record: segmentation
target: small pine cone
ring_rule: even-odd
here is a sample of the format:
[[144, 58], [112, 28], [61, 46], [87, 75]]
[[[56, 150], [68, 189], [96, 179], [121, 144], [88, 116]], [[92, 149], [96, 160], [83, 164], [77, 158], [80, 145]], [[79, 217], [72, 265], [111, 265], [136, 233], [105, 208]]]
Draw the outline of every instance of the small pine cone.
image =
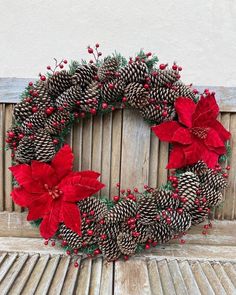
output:
[[208, 215], [208, 208], [206, 204], [198, 205], [194, 204], [194, 205], [189, 212], [190, 216], [191, 214], [192, 219], [191, 221], [192, 225], [195, 225], [200, 223], [204, 221]]
[[104, 82], [114, 76], [115, 73], [118, 69], [119, 65], [119, 61], [117, 58], [113, 57], [114, 58], [109, 57], [105, 59], [104, 58], [104, 62], [98, 69], [97, 76], [98, 74], [99, 81]]
[[54, 102], [49, 94], [47, 83], [47, 82], [42, 81], [38, 81], [34, 87], [34, 90], [38, 92], [37, 93], [38, 95], [34, 98], [33, 102], [34, 106], [36, 106], [40, 109], [41, 109], [45, 110], [47, 107], [52, 106]]
[[193, 92], [190, 86], [188, 86], [179, 81], [173, 84], [174, 85], [174, 89], [176, 90], [177, 97], [181, 97], [179, 96], [191, 98], [192, 100], [196, 100], [196, 96]]
[[124, 92], [125, 86], [124, 82], [120, 80], [112, 80], [112, 81], [104, 83], [102, 88], [101, 89], [101, 96], [103, 101], [109, 103], [116, 101]]
[[153, 123], [158, 124], [162, 123], [162, 122], [171, 120], [173, 119], [175, 115], [175, 111], [174, 107], [169, 106], [166, 110], [164, 107], [164, 105], [160, 105], [148, 104], [140, 110], [140, 113], [142, 117], [146, 120], [152, 121]]
[[73, 74], [72, 81], [73, 85], [77, 85], [77, 84], [82, 87], [86, 87], [88, 85], [92, 82], [94, 78], [97, 73], [97, 69], [98, 70], [96, 66], [92, 64], [87, 64], [89, 65], [82, 65], [77, 68], [74, 75]]
[[172, 89], [167, 87], [160, 87], [156, 88], [152, 88], [149, 95], [150, 99], [154, 99], [157, 104], [163, 104], [164, 101], [168, 103], [169, 104], [173, 104], [176, 99], [178, 96], [175, 90]]
[[134, 200], [127, 199], [121, 201], [112, 208], [107, 214], [105, 218], [105, 221], [108, 223], [116, 223], [124, 221], [128, 218], [136, 215], [137, 208], [136, 207], [136, 202], [132, 201]]
[[172, 211], [169, 215], [170, 219], [170, 223], [169, 225], [172, 230], [176, 232], [182, 232], [186, 231], [190, 228], [191, 224], [191, 215], [188, 213], [184, 211], [184, 212], [180, 214], [176, 211]]
[[127, 99], [127, 103], [132, 107], [135, 108], [140, 109], [147, 105], [149, 103], [149, 99], [148, 92], [143, 86], [143, 84], [134, 82], [127, 85], [124, 91], [124, 95]]
[[22, 129], [25, 134], [30, 134], [34, 133], [39, 129], [44, 127], [47, 117], [47, 116], [44, 110], [40, 110], [38, 111], [29, 117], [24, 121], [22, 125]]
[[150, 239], [156, 242], [164, 243], [170, 240], [171, 239], [173, 234], [169, 226], [164, 222], [163, 223], [157, 222], [150, 226]]
[[144, 82], [146, 78], [148, 75], [148, 70], [146, 64], [145, 64], [141, 62], [134, 62], [136, 63], [129, 64], [124, 67], [119, 71], [119, 75], [120, 79], [124, 81], [126, 85], [133, 82]]
[[212, 187], [216, 190], [222, 190], [227, 187], [227, 181], [222, 175], [222, 174], [215, 171], [211, 169], [207, 169], [206, 173], [202, 174], [200, 177], [200, 179], [201, 185], [206, 186], [208, 186]]
[[78, 85], [76, 85], [71, 87], [62, 93], [56, 100], [56, 104], [57, 108], [62, 108], [69, 111], [73, 110], [77, 105], [77, 101], [78, 103], [82, 98], [83, 97], [81, 89], [82, 88]]
[[35, 156], [36, 160], [43, 162], [48, 162], [52, 160], [55, 155], [56, 152], [55, 149], [52, 139], [49, 133], [44, 129], [39, 129], [35, 134], [34, 140], [35, 148]]
[[179, 196], [184, 199], [188, 201], [184, 202], [182, 202], [181, 207], [186, 210], [189, 211], [193, 205], [197, 195], [197, 191], [199, 190], [199, 180], [198, 176], [191, 172], [185, 172], [180, 176], [178, 180], [178, 184]]
[[199, 161], [194, 165], [189, 167], [188, 170], [192, 172], [197, 175], [201, 175], [205, 173], [206, 172], [208, 168], [206, 164], [201, 160]]
[[61, 111], [58, 110], [48, 117], [45, 123], [45, 130], [49, 133], [55, 135], [55, 134], [59, 134], [61, 131], [66, 125], [70, 118], [70, 114], [69, 112], [65, 110]]
[[78, 207], [80, 208], [81, 214], [84, 213], [85, 213], [94, 218], [95, 221], [99, 221], [99, 220], [103, 219], [107, 212], [107, 208], [106, 204], [102, 202], [102, 201], [95, 197], [91, 196], [91, 197], [84, 199], [78, 202]]
[[60, 234], [63, 240], [65, 240], [72, 249], [77, 249], [81, 248], [83, 240], [83, 238], [73, 231], [71, 229], [67, 228], [65, 224], [61, 224], [59, 231]]
[[132, 237], [127, 233], [120, 233], [117, 238], [117, 243], [122, 254], [130, 256], [134, 254], [135, 253], [137, 248], [137, 244]]
[[223, 198], [223, 194], [219, 191], [215, 190], [212, 186], [209, 186], [209, 184], [202, 186], [201, 184], [201, 189], [200, 198], [205, 197], [207, 201], [206, 204], [209, 206], [216, 206], [220, 204], [222, 202]]
[[101, 251], [106, 260], [109, 262], [113, 261], [118, 259], [121, 254], [120, 249], [119, 251], [119, 246], [118, 246], [116, 241], [112, 239], [108, 239], [106, 240], [100, 241], [98, 244]]
[[58, 96], [59, 95], [72, 86], [72, 78], [70, 74], [67, 71], [63, 70], [64, 71], [57, 72], [50, 77], [47, 81], [47, 85], [49, 94], [54, 96]]
[[79, 106], [82, 110], [87, 112], [91, 109], [93, 108], [97, 109], [98, 108], [98, 104], [100, 100], [100, 89], [99, 84], [97, 81], [93, 81], [87, 86], [84, 92], [82, 99], [80, 100], [80, 104]]
[[147, 241], [149, 237], [150, 234], [149, 225], [144, 225], [143, 222], [142, 224], [138, 218], [135, 223], [135, 228], [131, 228], [129, 224], [126, 222], [123, 223], [121, 227], [121, 231], [127, 233], [131, 236], [132, 236], [136, 243], [143, 243]]
[[31, 140], [28, 136], [24, 136], [21, 141], [20, 141], [16, 151], [15, 156], [16, 160], [21, 163], [28, 163], [35, 158], [35, 148], [34, 141]]
[[18, 103], [14, 106], [13, 112], [13, 116], [16, 122], [22, 123], [23, 122], [29, 117], [32, 115], [32, 102], [29, 102], [24, 99], [24, 100]]
[[162, 190], [157, 189], [152, 192], [153, 197], [156, 199], [157, 207], [160, 209], [165, 209], [170, 208], [174, 209], [178, 208], [179, 204], [179, 200], [173, 198], [173, 192], [171, 191]]
[[167, 68], [163, 70], [158, 69], [152, 72], [151, 75], [151, 84], [154, 86], [171, 86], [171, 85], [179, 80], [179, 71]]
[[158, 213], [156, 200], [154, 196], [152, 195], [153, 194], [145, 196], [144, 194], [139, 200], [138, 203], [138, 210], [137, 212], [140, 216], [140, 220], [139, 218], [140, 223], [144, 224], [145, 225], [150, 224], [156, 221], [155, 219]]

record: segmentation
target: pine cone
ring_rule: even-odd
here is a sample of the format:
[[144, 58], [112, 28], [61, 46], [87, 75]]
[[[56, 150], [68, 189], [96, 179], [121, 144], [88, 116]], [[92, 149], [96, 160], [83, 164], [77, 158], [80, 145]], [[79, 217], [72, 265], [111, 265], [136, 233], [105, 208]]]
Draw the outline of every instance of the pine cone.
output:
[[99, 242], [99, 249], [101, 250], [103, 255], [108, 262], [110, 262], [118, 259], [121, 254], [121, 253], [118, 246], [116, 241], [115, 240], [107, 239], [109, 240], [104, 240]]
[[14, 106], [13, 112], [13, 116], [16, 122], [22, 123], [23, 122], [29, 117], [32, 115], [32, 102], [30, 102], [25, 99], [24, 100], [18, 103]]
[[47, 116], [44, 110], [40, 110], [38, 111], [29, 117], [24, 121], [22, 125], [22, 129], [25, 134], [31, 134], [35, 132], [39, 129], [44, 127], [46, 120]]
[[203, 174], [200, 177], [200, 181], [202, 186], [209, 186], [215, 189], [216, 190], [222, 190], [227, 187], [227, 180], [223, 177], [221, 173], [217, 173], [217, 172], [211, 169], [207, 169], [207, 171]]
[[35, 156], [36, 160], [43, 162], [48, 162], [52, 160], [56, 153], [52, 139], [50, 135], [47, 131], [43, 129], [39, 129], [35, 134], [34, 145], [35, 143]]
[[77, 85], [77, 84], [82, 87], [86, 87], [88, 85], [92, 82], [94, 78], [97, 73], [97, 69], [98, 70], [96, 66], [92, 64], [87, 64], [89, 65], [82, 65], [77, 68], [74, 75], [73, 74], [72, 81], [73, 85]]
[[170, 208], [174, 209], [178, 208], [179, 204], [179, 200], [178, 199], [174, 199], [172, 195], [173, 195], [173, 193], [172, 191], [168, 191], [160, 189], [158, 189], [151, 193], [156, 200], [157, 205], [159, 209], [165, 209]]
[[97, 198], [92, 196], [90, 197], [85, 199], [78, 202], [78, 207], [80, 208], [81, 214], [84, 213], [85, 213], [92, 216], [94, 219], [94, 220], [98, 221], [104, 218], [104, 217], [107, 212], [107, 206], [101, 201]]
[[112, 80], [112, 81], [104, 83], [103, 87], [101, 88], [101, 92], [102, 100], [105, 102], [110, 103], [116, 101], [119, 97], [119, 96], [123, 95], [125, 87], [125, 85], [123, 81], [119, 80]]
[[69, 112], [65, 110], [61, 111], [57, 110], [59, 111], [56, 111], [51, 115], [48, 117], [45, 123], [45, 129], [48, 133], [53, 134], [59, 134], [61, 131], [66, 125], [70, 118], [70, 114]]
[[81, 89], [82, 88], [78, 85], [76, 85], [71, 87], [62, 93], [56, 100], [56, 104], [57, 108], [62, 108], [69, 111], [73, 110], [77, 105], [78, 104], [76, 103], [81, 101], [83, 97]]
[[119, 75], [120, 79], [124, 81], [126, 85], [133, 82], [144, 82], [146, 78], [148, 75], [148, 70], [146, 64], [139, 62], [134, 62], [136, 63], [129, 64], [124, 67], [119, 71]]
[[175, 91], [176, 89], [176, 93], [177, 97], [181, 97], [179, 96], [191, 98], [192, 100], [196, 100], [196, 96], [191, 89], [191, 87], [184, 84], [180, 81], [177, 82], [173, 84], [174, 86]]
[[124, 221], [128, 218], [136, 215], [136, 204], [133, 200], [127, 199], [128, 200], [123, 200], [121, 201], [112, 208], [107, 214], [105, 218], [106, 222], [109, 223], [116, 223]]
[[132, 236], [136, 243], [143, 243], [147, 241], [149, 237], [150, 233], [150, 230], [149, 225], [144, 225], [143, 222], [142, 224], [138, 218], [135, 223], [135, 227], [131, 229], [127, 222], [124, 222], [121, 227], [121, 231], [127, 233], [131, 236]]
[[70, 74], [67, 71], [63, 70], [64, 71], [57, 72], [50, 77], [47, 81], [48, 91], [50, 95], [57, 96], [59, 95], [72, 86], [72, 78]]
[[171, 120], [175, 116], [175, 112], [174, 107], [169, 106], [166, 110], [164, 105], [160, 105], [148, 104], [140, 110], [140, 113], [142, 117], [146, 120], [152, 121], [153, 123], [158, 124], [162, 123], [162, 122]]
[[201, 160], [199, 161], [194, 165], [190, 166], [188, 169], [189, 171], [195, 173], [193, 174], [201, 175], [205, 173], [206, 173], [206, 172], [208, 168], [206, 164]]
[[172, 230], [176, 232], [182, 232], [186, 231], [190, 228], [191, 224], [191, 216], [189, 213], [185, 212], [184, 212], [181, 214], [180, 215], [177, 211], [173, 211], [169, 214], [170, 216], [170, 225], [169, 225]]
[[82, 110], [87, 112], [91, 109], [93, 108], [97, 109], [98, 107], [98, 103], [100, 100], [100, 90], [99, 83], [96, 81], [94, 81], [90, 83], [86, 88], [82, 98], [80, 101], [80, 105], [79, 105]]
[[105, 59], [104, 58], [104, 63], [98, 68], [98, 72], [97, 73], [98, 77], [101, 82], [106, 82], [104, 81], [109, 80], [112, 76], [113, 78], [115, 73], [118, 69], [119, 65], [119, 61], [117, 58], [113, 57], [114, 58], [109, 57]]
[[190, 172], [184, 172], [179, 178], [178, 183], [179, 195], [181, 198], [185, 198], [187, 201], [182, 203], [181, 205], [183, 205], [181, 207], [186, 210], [189, 211], [193, 205], [196, 197], [197, 196], [197, 192], [199, 189], [199, 178], [194, 173]]
[[38, 94], [33, 100], [33, 104], [40, 109], [45, 110], [47, 107], [52, 106], [53, 106], [54, 103], [53, 100], [49, 94], [48, 90], [48, 86], [47, 86], [46, 82], [39, 80], [34, 87], [34, 90], [37, 91], [37, 95]]
[[[13, 149], [18, 146], [20, 139], [19, 135], [23, 133], [21, 128], [17, 126], [12, 126], [11, 128], [7, 130], [7, 140], [9, 141], [7, 141], [9, 148]], [[14, 136], [12, 139], [9, 135], [9, 133], [13, 133], [14, 135]]]
[[140, 223], [144, 224], [145, 225], [155, 222], [155, 219], [158, 213], [156, 200], [154, 196], [152, 195], [148, 195], [146, 196], [144, 195], [139, 199], [138, 204], [138, 210], [137, 212], [140, 216], [140, 220], [139, 218]]
[[160, 87], [156, 88], [152, 88], [150, 92], [150, 99], [154, 99], [156, 104], [161, 105], [165, 102], [172, 105], [173, 107], [173, 104], [178, 96], [177, 92], [174, 90], [170, 88], [166, 87]]
[[137, 244], [131, 236], [127, 233], [120, 233], [117, 238], [117, 243], [122, 254], [127, 255], [129, 256], [134, 254], [135, 253], [137, 248]]
[[195, 225], [200, 223], [204, 221], [208, 215], [208, 208], [206, 204], [198, 205], [196, 204], [195, 203], [189, 212], [190, 216], [191, 214], [192, 219], [191, 221], [192, 225]]
[[72, 249], [77, 249], [81, 248], [83, 240], [83, 238], [73, 231], [68, 228], [67, 228], [65, 224], [61, 224], [59, 231], [61, 236], [62, 236], [62, 239], [65, 240]]
[[127, 103], [132, 107], [139, 109], [143, 108], [145, 106], [149, 103], [148, 91], [143, 87], [143, 84], [134, 82], [127, 85], [124, 91], [124, 95], [127, 99]]
[[158, 69], [151, 73], [151, 84], [156, 87], [157, 86], [169, 86], [178, 81], [179, 77], [179, 74], [177, 70], [174, 70], [167, 68], [163, 70]]
[[24, 136], [19, 143], [15, 156], [16, 160], [20, 162], [21, 163], [28, 163], [35, 158], [35, 148], [34, 141], [31, 140], [28, 136]]
[[209, 206], [215, 206], [219, 205], [222, 201], [223, 200], [223, 196], [221, 192], [216, 190], [211, 186], [208, 183], [207, 185], [201, 186], [201, 190], [200, 199], [204, 197], [205, 197], [207, 201], [206, 204]]
[[116, 239], [121, 229], [121, 223], [107, 223], [106, 221], [106, 223], [99, 226], [98, 228], [98, 232], [100, 236], [104, 234], [109, 238], [112, 239]]
[[159, 222], [161, 223], [154, 223], [154, 224], [150, 226], [150, 239], [156, 242], [164, 243], [170, 240], [171, 239], [173, 234], [169, 226], [168, 226], [163, 222], [164, 223]]

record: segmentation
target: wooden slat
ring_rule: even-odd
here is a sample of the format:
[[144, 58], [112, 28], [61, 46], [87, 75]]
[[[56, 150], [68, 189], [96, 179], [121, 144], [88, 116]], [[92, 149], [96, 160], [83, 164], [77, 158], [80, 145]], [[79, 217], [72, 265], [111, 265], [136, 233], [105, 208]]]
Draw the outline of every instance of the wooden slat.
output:
[[82, 261], [77, 284], [75, 290], [75, 294], [80, 295], [88, 295], [89, 293], [90, 283], [92, 264], [92, 260], [88, 260], [88, 259]]
[[144, 122], [141, 124], [139, 114], [135, 112], [131, 112], [128, 110], [124, 110], [123, 122], [122, 143], [121, 171], [121, 187], [125, 189], [129, 188], [132, 189], [135, 185], [141, 192], [143, 189], [143, 185], [148, 183], [149, 171], [149, 161], [150, 139], [150, 133], [148, 124]]
[[77, 170], [81, 170], [82, 164], [82, 151], [83, 153], [82, 146], [82, 142], [83, 124], [83, 120], [80, 120], [74, 123], [73, 132], [73, 144], [74, 162], [74, 169]]
[[108, 295], [112, 294], [113, 288], [113, 268], [114, 264], [112, 263], [106, 262], [108, 261], [103, 260], [102, 271], [101, 283], [100, 288], [100, 295]]
[[158, 185], [158, 174], [159, 156], [159, 141], [157, 136], [150, 130], [151, 133], [150, 138], [151, 140], [150, 145], [150, 149], [149, 168], [149, 180], [148, 185], [151, 187], [156, 188]]
[[0, 104], [0, 211], [2, 211], [5, 209], [4, 202], [4, 180], [4, 168], [5, 150], [4, 137], [5, 129], [4, 131], [5, 119], [4, 121], [5, 106], [4, 104]]
[[[5, 152], [5, 164], [4, 169], [5, 169], [4, 173], [4, 177], [5, 205], [5, 209], [8, 211], [13, 211], [13, 202], [11, 197], [10, 194], [12, 190], [12, 175], [8, 168], [10, 167], [12, 162], [11, 155], [11, 151], [10, 149], [6, 151]], [[13, 105], [9, 104], [10, 105], [6, 105], [5, 112], [5, 133], [11, 127], [12, 123], [12, 117]]]

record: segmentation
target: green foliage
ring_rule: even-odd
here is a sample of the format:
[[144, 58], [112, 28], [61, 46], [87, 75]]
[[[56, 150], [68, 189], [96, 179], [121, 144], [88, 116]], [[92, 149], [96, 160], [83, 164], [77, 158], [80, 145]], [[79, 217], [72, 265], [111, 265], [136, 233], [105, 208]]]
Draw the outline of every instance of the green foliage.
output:
[[144, 60], [150, 72], [153, 68], [154, 68], [159, 59], [158, 58], [156, 55], [152, 55], [152, 57], [147, 57], [147, 56], [143, 49], [141, 49], [137, 55], [140, 59], [140, 60]]
[[39, 227], [43, 219], [41, 218], [36, 220], [30, 221], [30, 224], [35, 227]]

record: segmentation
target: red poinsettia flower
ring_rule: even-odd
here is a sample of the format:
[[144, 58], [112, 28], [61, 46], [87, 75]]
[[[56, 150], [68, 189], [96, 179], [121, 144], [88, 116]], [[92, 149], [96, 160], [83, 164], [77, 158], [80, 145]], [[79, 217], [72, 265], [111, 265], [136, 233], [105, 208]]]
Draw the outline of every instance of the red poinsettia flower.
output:
[[219, 112], [219, 108], [213, 94], [208, 94], [206, 97], [202, 96], [196, 105], [190, 98], [180, 97], [175, 101], [175, 108], [178, 115], [178, 121], [173, 121], [165, 122], [157, 126], [151, 128], [160, 139], [160, 140], [169, 142], [173, 144], [173, 148], [170, 154], [169, 162], [167, 166], [168, 169], [175, 168], [179, 168], [196, 163], [199, 160], [203, 160], [210, 168], [214, 168], [218, 161], [219, 155], [225, 154], [226, 150], [224, 142], [230, 138], [230, 134], [217, 119]]
[[68, 145], [64, 145], [55, 156], [50, 164], [44, 163], [37, 161], [32, 161], [31, 165], [25, 164], [20, 164], [9, 168], [13, 174], [20, 186], [14, 189], [11, 194], [15, 203], [21, 206], [30, 209], [26, 220], [35, 220], [41, 218], [43, 219], [40, 225], [40, 232], [42, 236], [47, 239], [52, 237], [56, 232], [60, 223], [64, 222], [66, 226], [81, 236], [81, 219], [80, 212], [76, 203], [79, 201], [92, 195], [104, 187], [104, 184], [100, 183], [97, 179], [100, 175], [99, 173], [92, 171], [72, 172], [73, 157], [72, 150]]

